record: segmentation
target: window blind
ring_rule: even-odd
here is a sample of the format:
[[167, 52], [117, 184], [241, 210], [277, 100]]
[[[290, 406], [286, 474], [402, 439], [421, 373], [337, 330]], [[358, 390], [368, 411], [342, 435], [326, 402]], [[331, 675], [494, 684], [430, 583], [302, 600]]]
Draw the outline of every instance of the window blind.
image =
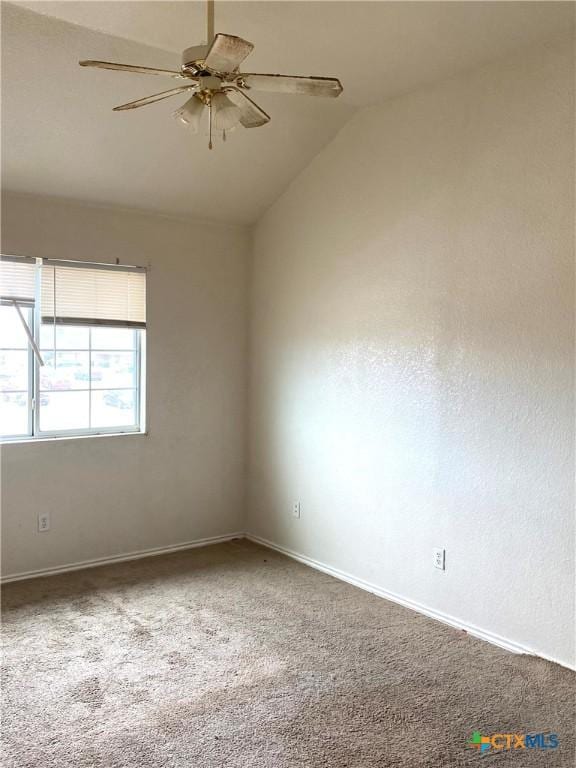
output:
[[146, 328], [146, 272], [143, 268], [46, 260], [42, 265], [41, 278], [41, 312], [43, 321], [74, 325], [102, 325], [141, 328]]
[[36, 264], [35, 259], [23, 257], [4, 256], [0, 258], [0, 303], [4, 305], [12, 305], [16, 303], [21, 306], [28, 307], [33, 307], [35, 298]]

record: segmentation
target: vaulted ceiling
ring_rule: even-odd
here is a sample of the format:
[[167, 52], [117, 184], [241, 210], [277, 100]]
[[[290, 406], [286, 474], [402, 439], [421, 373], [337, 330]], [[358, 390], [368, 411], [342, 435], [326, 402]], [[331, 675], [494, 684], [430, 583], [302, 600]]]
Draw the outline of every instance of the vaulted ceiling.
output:
[[225, 144], [218, 143], [211, 153], [204, 138], [190, 133], [171, 119], [171, 114], [186, 98], [177, 97], [135, 111], [112, 113], [112, 106], [172, 87], [175, 82], [142, 75], [80, 69], [78, 59], [91, 58], [170, 68], [178, 67], [181, 49], [201, 43], [205, 36], [205, 5], [197, 2], [142, 2], [135, 0], [43, 2], [2, 3], [2, 179], [4, 189], [142, 209], [171, 215], [204, 217], [252, 223], [360, 107], [388, 99], [567, 30], [573, 22], [574, 4], [565, 2], [274, 2], [216, 2], [216, 30], [238, 35], [255, 43], [249, 70], [340, 77], [345, 90], [339, 100], [260, 94], [257, 99], [273, 120], [263, 128], [235, 131]]

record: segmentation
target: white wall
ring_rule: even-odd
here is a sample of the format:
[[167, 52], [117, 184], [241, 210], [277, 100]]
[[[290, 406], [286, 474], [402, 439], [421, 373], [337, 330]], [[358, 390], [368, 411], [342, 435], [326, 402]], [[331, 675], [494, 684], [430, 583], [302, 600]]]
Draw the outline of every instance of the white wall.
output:
[[[255, 234], [252, 314], [250, 532], [423, 605], [565, 663], [574, 663], [573, 461], [574, 93], [572, 50], [568, 42], [556, 42], [359, 113], [301, 175], [260, 221]], [[447, 568], [444, 573], [432, 567], [432, 548], [446, 547]], [[301, 520], [290, 517], [294, 500], [302, 502]]]
[[[112, 261], [152, 266], [148, 276], [148, 435], [71, 439], [2, 446], [2, 482], [3, 574], [12, 574], [235, 532], [243, 529], [245, 442], [248, 231], [244, 229], [203, 222], [187, 222], [117, 210], [71, 204], [55, 200], [5, 195], [2, 224], [2, 253], [34, 256]], [[51, 512], [51, 531], [37, 534], [37, 513], [42, 509]]]

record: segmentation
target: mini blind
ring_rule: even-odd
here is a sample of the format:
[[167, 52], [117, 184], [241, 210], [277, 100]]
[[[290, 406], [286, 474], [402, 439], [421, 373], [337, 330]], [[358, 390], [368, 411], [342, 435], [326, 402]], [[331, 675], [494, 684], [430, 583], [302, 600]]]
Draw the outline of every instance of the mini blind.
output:
[[4, 305], [11, 305], [15, 303], [24, 307], [33, 307], [35, 296], [36, 266], [35, 258], [3, 256], [0, 259], [0, 303]]
[[146, 272], [144, 268], [47, 260], [42, 264], [41, 279], [41, 312], [43, 321], [72, 325], [102, 325], [141, 328], [146, 328]]

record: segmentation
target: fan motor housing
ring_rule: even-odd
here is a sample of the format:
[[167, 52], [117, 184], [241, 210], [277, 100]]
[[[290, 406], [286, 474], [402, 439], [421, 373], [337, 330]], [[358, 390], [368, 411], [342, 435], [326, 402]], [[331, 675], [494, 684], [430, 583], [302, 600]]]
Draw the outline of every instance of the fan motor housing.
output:
[[203, 62], [207, 55], [209, 48], [206, 44], [201, 46], [195, 46], [185, 49], [182, 54], [182, 71], [195, 75], [203, 70]]

